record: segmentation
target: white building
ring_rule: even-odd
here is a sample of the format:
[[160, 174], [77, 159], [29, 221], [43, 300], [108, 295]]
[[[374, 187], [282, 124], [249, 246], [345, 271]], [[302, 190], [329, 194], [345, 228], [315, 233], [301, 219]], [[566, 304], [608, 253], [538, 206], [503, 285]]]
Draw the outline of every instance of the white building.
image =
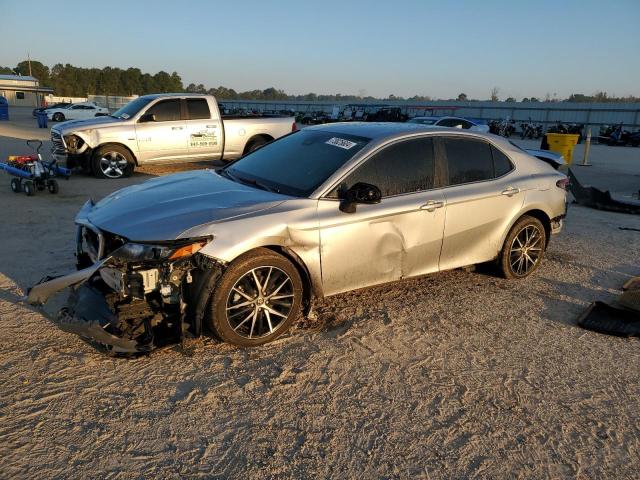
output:
[[14, 106], [37, 107], [42, 105], [43, 99], [46, 94], [51, 94], [54, 89], [47, 87], [41, 87], [38, 80], [34, 77], [29, 76], [11, 75], [0, 75], [0, 96], [3, 96], [7, 99], [10, 106]]

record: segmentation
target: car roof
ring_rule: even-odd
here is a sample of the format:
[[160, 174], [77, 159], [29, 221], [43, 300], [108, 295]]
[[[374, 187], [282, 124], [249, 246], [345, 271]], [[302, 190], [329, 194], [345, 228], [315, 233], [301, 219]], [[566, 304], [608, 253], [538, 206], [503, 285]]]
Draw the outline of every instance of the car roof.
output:
[[341, 122], [339, 123], [332, 123], [307, 127], [302, 130], [317, 131], [324, 131], [338, 134], [342, 134], [365, 137], [374, 140], [384, 140], [402, 137], [421, 132], [430, 133], [452, 133], [486, 138], [495, 143], [502, 137], [467, 130], [444, 127], [424, 125], [415, 123], [373, 122]]
[[209, 95], [206, 93], [190, 93], [184, 92], [186, 93], [164, 93], [150, 94], [139, 97], [140, 98], [145, 98], [152, 99], [168, 97], [203, 97]]

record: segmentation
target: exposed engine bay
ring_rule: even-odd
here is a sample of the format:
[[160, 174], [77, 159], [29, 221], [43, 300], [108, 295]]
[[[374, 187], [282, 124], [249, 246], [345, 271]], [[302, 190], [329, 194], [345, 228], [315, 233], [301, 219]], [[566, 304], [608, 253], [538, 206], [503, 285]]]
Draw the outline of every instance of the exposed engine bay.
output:
[[210, 294], [225, 265], [197, 252], [210, 241], [210, 237], [149, 244], [131, 242], [124, 238], [101, 231], [90, 225], [79, 225], [77, 237], [77, 271], [65, 276], [44, 279], [29, 290], [27, 302], [33, 305], [43, 305], [54, 294], [68, 287], [70, 291], [67, 301], [54, 317], [47, 315], [61, 328], [104, 346], [112, 353], [148, 352], [163, 346], [180, 342], [187, 336], [200, 336], [202, 332], [202, 321]]

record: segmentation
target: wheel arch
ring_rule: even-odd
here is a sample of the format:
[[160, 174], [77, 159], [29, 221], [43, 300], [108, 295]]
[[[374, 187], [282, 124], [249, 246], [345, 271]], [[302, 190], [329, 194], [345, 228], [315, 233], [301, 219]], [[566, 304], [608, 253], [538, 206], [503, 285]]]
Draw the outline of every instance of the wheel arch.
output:
[[111, 141], [113, 142], [105, 142], [98, 145], [92, 148], [92, 154], [99, 149], [108, 146], [112, 146], [110, 145], [121, 147], [128, 151], [133, 159], [134, 163], [134, 164], [137, 168], [138, 164], [138, 160], [137, 157], [133, 151], [132, 152], [131, 148], [124, 144], [119, 142], [115, 142]]
[[302, 293], [303, 303], [302, 307], [305, 316], [309, 313], [313, 296], [317, 294], [314, 287], [309, 270], [303, 260], [292, 250], [286, 246], [276, 245], [266, 245], [258, 248], [265, 248], [274, 252], [284, 257], [292, 263], [298, 272], [302, 281], [303, 287], [303, 295]]
[[243, 150], [243, 155], [247, 154], [250, 146], [255, 140], [263, 140], [267, 143], [273, 141], [274, 139], [271, 135], [264, 133], [259, 133], [261, 134], [256, 134], [250, 137], [245, 144], [245, 146]]
[[545, 230], [546, 241], [545, 248], [548, 246], [551, 234], [551, 218], [547, 212], [537, 207], [531, 207], [522, 211], [517, 216], [516, 215], [503, 234], [500, 244], [500, 249], [498, 253], [500, 252], [509, 233], [513, 227], [519, 220], [525, 216], [529, 216], [539, 219]]

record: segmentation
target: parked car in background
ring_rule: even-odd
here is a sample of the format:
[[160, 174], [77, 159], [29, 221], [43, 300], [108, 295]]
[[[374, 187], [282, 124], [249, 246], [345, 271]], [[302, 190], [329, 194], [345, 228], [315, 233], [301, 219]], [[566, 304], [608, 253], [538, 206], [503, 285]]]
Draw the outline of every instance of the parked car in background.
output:
[[116, 352], [147, 351], [183, 337], [186, 328], [199, 336], [203, 325], [224, 341], [246, 347], [268, 343], [286, 332], [314, 298], [494, 260], [504, 277], [517, 280], [531, 275], [539, 266], [552, 234], [560, 232], [566, 210], [567, 178], [500, 137], [473, 132], [400, 123], [357, 123], [314, 125], [277, 140], [216, 171], [201, 170], [160, 177], [112, 193], [96, 204], [89, 200], [77, 215], [79, 272], [47, 280], [29, 289], [28, 302], [40, 305], [58, 291], [73, 285], [67, 306], [60, 310], [59, 323], [66, 329], [105, 344]]
[[478, 132], [485, 133], [489, 133], [489, 126], [478, 122], [463, 118], [450, 116], [420, 116], [408, 120], [409, 123], [414, 123], [424, 125], [438, 126], [445, 127], [465, 129]]
[[60, 103], [55, 103], [47, 106], [45, 107], [35, 108], [32, 112], [32, 116], [36, 117], [36, 116], [38, 112], [42, 112], [48, 109], [63, 108], [64, 108], [70, 105], [70, 103], [68, 102], [58, 102]]
[[214, 96], [202, 94], [177, 93], [148, 95], [137, 98], [109, 116], [79, 121], [66, 122], [51, 129], [54, 156], [58, 160], [66, 160], [68, 167], [81, 166], [99, 178], [118, 178], [131, 175], [136, 165], [147, 163], [207, 160], [233, 160], [271, 141], [297, 129], [293, 117], [228, 115], [222, 117]]
[[92, 118], [98, 116], [104, 116], [109, 114], [109, 110], [106, 108], [98, 106], [95, 102], [84, 102], [82, 103], [68, 104], [63, 106], [55, 107], [49, 107], [44, 110], [46, 113], [49, 120], [60, 122], [68, 120], [79, 120]]

